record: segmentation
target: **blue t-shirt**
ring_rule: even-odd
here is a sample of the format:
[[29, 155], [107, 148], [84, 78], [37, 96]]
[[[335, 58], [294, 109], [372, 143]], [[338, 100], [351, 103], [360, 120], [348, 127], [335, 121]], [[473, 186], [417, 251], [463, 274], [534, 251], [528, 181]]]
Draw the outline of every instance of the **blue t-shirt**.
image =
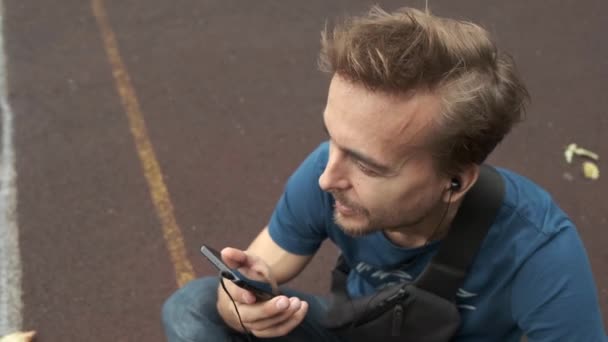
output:
[[[596, 289], [586, 252], [573, 223], [558, 207], [547, 193], [528, 179], [503, 169], [498, 169], [505, 182], [505, 199], [494, 222], [483, 242], [462, 287], [457, 292], [457, 302], [463, 323], [454, 341], [519, 341], [522, 334], [526, 334], [528, 341], [606, 341]], [[351, 269], [348, 279], [347, 290], [351, 296], [363, 296], [396, 282], [415, 279], [438, 249], [442, 242], [435, 242], [419, 248], [405, 248], [394, 245], [381, 231], [357, 238], [347, 235], [333, 222], [333, 197], [319, 188], [318, 179], [327, 164], [329, 144], [323, 143], [308, 157], [290, 178], [273, 214], [269, 226], [269, 231], [273, 240], [286, 251], [301, 255], [313, 255], [327, 237], [340, 249]]]

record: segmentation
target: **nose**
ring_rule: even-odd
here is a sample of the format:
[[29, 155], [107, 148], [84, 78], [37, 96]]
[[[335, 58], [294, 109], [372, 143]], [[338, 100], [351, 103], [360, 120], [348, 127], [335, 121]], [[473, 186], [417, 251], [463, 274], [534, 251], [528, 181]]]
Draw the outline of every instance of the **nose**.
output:
[[347, 170], [345, 156], [337, 149], [330, 145], [328, 162], [325, 169], [318, 179], [320, 188], [325, 191], [346, 190], [349, 186], [349, 182], [347, 176]]

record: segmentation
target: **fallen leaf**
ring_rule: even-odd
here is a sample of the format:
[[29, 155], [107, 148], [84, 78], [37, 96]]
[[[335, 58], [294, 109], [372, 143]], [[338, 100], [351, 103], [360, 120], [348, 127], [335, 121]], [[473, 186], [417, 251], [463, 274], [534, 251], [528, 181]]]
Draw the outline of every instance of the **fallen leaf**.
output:
[[564, 156], [567, 162], [571, 163], [574, 155], [578, 156], [585, 157], [595, 160], [599, 160], [599, 156], [596, 153], [581, 147], [579, 147], [574, 143], [570, 143], [566, 148], [564, 152]]
[[592, 163], [594, 162], [585, 161], [583, 164], [583, 173], [585, 177], [589, 179], [596, 180], [599, 178], [599, 169], [596, 164]]
[[574, 151], [577, 147], [577, 145], [573, 143], [571, 144], [569, 144], [564, 152], [564, 156], [568, 164], [569, 162], [569, 165], [572, 161], [573, 155], [574, 155]]
[[597, 161], [599, 158], [598, 154], [595, 153], [589, 150], [579, 147], [574, 150], [574, 154], [575, 154], [578, 156], [584, 156]]

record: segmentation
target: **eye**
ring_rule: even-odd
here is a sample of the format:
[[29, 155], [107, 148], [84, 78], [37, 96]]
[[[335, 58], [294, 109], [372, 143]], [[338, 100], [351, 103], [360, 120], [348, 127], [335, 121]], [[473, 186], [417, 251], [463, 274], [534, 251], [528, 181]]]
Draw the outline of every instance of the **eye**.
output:
[[359, 161], [355, 161], [356, 164], [359, 169], [360, 170], [365, 174], [371, 177], [375, 177], [379, 176], [379, 174], [365, 165], [365, 164]]

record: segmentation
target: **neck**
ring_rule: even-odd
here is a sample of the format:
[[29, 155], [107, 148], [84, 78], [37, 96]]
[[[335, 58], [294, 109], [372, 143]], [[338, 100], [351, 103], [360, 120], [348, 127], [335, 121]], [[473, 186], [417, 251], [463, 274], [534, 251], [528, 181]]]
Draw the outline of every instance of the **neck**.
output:
[[453, 221], [462, 201], [458, 201], [449, 205], [441, 205], [423, 220], [415, 225], [387, 230], [384, 231], [385, 236], [393, 243], [401, 247], [413, 248], [424, 246], [433, 241], [442, 239], [447, 233]]

